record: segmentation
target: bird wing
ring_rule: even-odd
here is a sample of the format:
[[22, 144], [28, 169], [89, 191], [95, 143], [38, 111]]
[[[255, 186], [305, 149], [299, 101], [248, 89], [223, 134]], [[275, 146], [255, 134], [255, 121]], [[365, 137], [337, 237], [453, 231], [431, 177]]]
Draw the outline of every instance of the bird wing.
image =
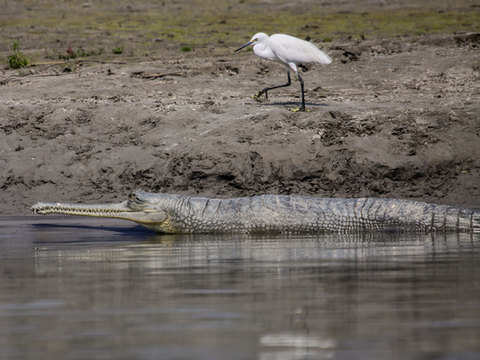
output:
[[289, 63], [301, 64], [302, 63], [312, 63], [329, 64], [332, 60], [328, 55], [319, 49], [313, 44], [307, 41], [285, 34], [275, 34], [269, 37], [269, 46], [276, 56], [284, 62]]
[[260, 57], [271, 60], [276, 61], [280, 60], [277, 57], [274, 53], [269, 46], [265, 46], [265, 44], [258, 44], [253, 47], [253, 49], [255, 54]]

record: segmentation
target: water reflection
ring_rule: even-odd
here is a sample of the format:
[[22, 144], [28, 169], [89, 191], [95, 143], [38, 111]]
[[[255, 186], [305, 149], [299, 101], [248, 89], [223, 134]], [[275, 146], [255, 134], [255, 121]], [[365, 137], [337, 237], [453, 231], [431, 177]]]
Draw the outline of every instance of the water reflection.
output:
[[3, 230], [0, 236], [0, 358], [38, 358], [38, 349], [43, 348], [48, 356], [75, 359], [87, 358], [196, 359], [360, 359], [458, 357], [480, 356], [480, 274], [479, 269], [480, 237], [466, 234], [443, 236], [419, 236], [391, 234], [263, 237], [229, 236], [159, 236], [122, 222], [95, 222], [69, 218], [0, 219]]
[[306, 359], [310, 358], [315, 359], [332, 359], [335, 353], [331, 350], [336, 348], [337, 344], [333, 339], [317, 337], [308, 335], [289, 332], [283, 333], [272, 333], [261, 336], [259, 341], [263, 349], [258, 358], [262, 360], [267, 359], [279, 359], [283, 360], [292, 359]]

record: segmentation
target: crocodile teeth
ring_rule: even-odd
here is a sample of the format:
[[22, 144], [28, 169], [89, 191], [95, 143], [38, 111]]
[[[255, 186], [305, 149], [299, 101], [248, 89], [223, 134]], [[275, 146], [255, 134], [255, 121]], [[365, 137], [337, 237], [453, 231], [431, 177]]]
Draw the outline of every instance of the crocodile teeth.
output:
[[36, 214], [61, 214], [74, 215], [76, 214], [83, 215], [87, 214], [92, 215], [96, 214], [101, 215], [118, 214], [125, 211], [125, 209], [106, 208], [98, 207], [91, 207], [87, 205], [66, 206], [61, 204], [47, 203], [38, 203], [33, 205], [31, 209]]

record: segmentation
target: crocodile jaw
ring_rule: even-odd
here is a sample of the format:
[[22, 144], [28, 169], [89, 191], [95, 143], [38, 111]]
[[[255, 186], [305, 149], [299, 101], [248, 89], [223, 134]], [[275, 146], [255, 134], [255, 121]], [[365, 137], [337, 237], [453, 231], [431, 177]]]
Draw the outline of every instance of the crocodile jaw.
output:
[[34, 213], [43, 215], [50, 214], [77, 215], [83, 216], [106, 217], [117, 217], [117, 215], [131, 212], [131, 209], [129, 209], [126, 202], [111, 204], [80, 204], [62, 203], [38, 202], [30, 208]]
[[158, 231], [162, 228], [162, 224], [168, 219], [164, 211], [153, 209], [134, 209], [129, 206], [129, 201], [123, 201], [125, 202], [110, 204], [82, 204], [60, 203], [50, 203], [38, 202], [30, 208], [36, 214], [43, 214], [41, 215], [54, 214], [96, 217], [115, 218], [133, 221], [152, 229]]

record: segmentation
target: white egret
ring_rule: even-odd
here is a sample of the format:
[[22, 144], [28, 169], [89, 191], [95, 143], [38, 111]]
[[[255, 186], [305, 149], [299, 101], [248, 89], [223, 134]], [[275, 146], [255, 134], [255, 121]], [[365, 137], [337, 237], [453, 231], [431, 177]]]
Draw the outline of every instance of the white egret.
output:
[[250, 41], [234, 51], [237, 52], [250, 45], [254, 45], [253, 50], [256, 55], [262, 58], [283, 63], [287, 68], [288, 80], [286, 84], [265, 88], [256, 94], [256, 98], [264, 94], [268, 100], [268, 91], [273, 89], [290, 86], [291, 84], [290, 72], [292, 69], [301, 85], [301, 89], [302, 103], [300, 111], [305, 111], [304, 87], [304, 83], [302, 78], [298, 72], [297, 65], [301, 64], [312, 63], [329, 64], [333, 61], [328, 55], [319, 49], [313, 43], [285, 34], [274, 34], [270, 36], [261, 32], [254, 35]]

